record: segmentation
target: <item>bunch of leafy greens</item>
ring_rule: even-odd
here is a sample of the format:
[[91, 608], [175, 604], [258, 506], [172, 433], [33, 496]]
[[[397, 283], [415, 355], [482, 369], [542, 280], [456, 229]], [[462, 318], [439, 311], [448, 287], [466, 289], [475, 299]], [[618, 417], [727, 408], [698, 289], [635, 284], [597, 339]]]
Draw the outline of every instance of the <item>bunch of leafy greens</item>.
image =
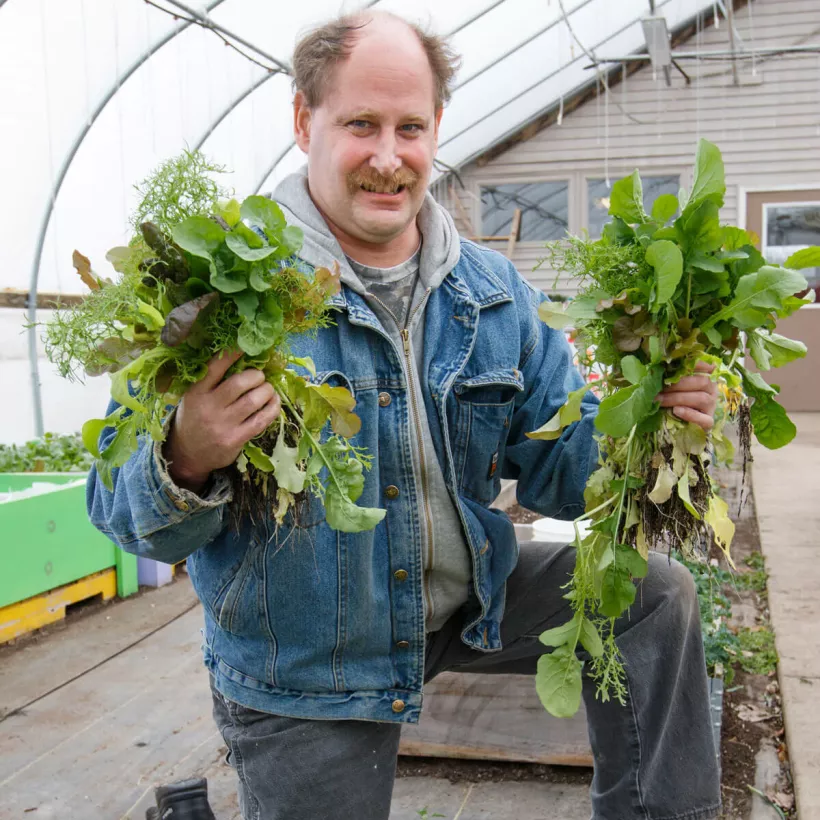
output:
[[29, 441], [22, 445], [0, 445], [0, 472], [82, 472], [90, 469], [93, 459], [84, 446], [80, 434], [69, 435], [50, 433], [46, 433], [40, 438]]
[[[646, 576], [649, 547], [675, 547], [688, 556], [713, 539], [728, 557], [734, 528], [725, 503], [716, 493], [707, 470], [710, 459], [730, 463], [734, 448], [723, 431], [726, 421], [737, 420], [744, 465], [748, 459], [751, 428], [761, 444], [772, 449], [788, 444], [797, 431], [776, 398], [779, 389], [740, 364], [744, 349], [761, 371], [804, 357], [805, 346], [775, 333], [776, 319], [787, 317], [812, 299], [800, 269], [820, 264], [820, 247], [798, 251], [781, 266], [766, 263], [748, 232], [719, 224], [725, 189], [723, 161], [716, 146], [702, 139], [698, 147], [692, 191], [657, 197], [650, 215], [644, 211], [641, 180], [638, 171], [612, 186], [609, 214], [612, 218], [597, 241], [576, 237], [548, 245], [548, 262], [554, 270], [582, 278], [578, 296], [568, 304], [542, 303], [539, 316], [552, 328], [576, 327], [578, 349], [590, 351], [594, 366], [604, 375], [598, 385], [603, 397], [595, 423], [601, 435], [599, 463], [585, 489], [586, 512], [579, 520], [590, 521], [591, 531], [586, 538], [576, 537], [577, 561], [567, 596], [575, 613], [571, 621], [539, 636], [554, 651], [539, 660], [536, 687], [545, 709], [557, 716], [571, 716], [579, 708], [583, 665], [575, 650], [585, 648], [599, 698], [626, 698], [625, 676], [614, 635], [615, 620], [626, 612], [637, 596], [634, 580]], [[710, 433], [661, 409], [655, 398], [663, 388], [694, 372], [697, 361], [711, 362], [723, 397], [723, 409]], [[566, 426], [580, 419], [580, 404], [588, 385], [570, 394], [566, 403], [548, 423], [528, 436], [538, 439], [557, 439]]]
[[[106, 256], [120, 275], [116, 284], [99, 278], [88, 267], [81, 275], [92, 291], [79, 307], [57, 311], [45, 332], [47, 354], [65, 377], [111, 373], [111, 394], [120, 407], [105, 418], [89, 420], [82, 429], [83, 442], [94, 457], [99, 477], [108, 488], [113, 487], [113, 470], [123, 465], [137, 449], [139, 435], [148, 434], [155, 442], [164, 440], [169, 409], [206, 373], [210, 358], [239, 348], [244, 354], [228, 374], [251, 367], [260, 369], [281, 398], [282, 412], [270, 429], [244, 446], [233, 471], [234, 486], [233, 517], [237, 525], [244, 515], [282, 523], [289, 510], [297, 517], [302, 504], [315, 497], [324, 502], [328, 526], [348, 533], [372, 529], [384, 516], [385, 510], [357, 506], [371, 458], [351, 441], [361, 429], [354, 398], [346, 388], [312, 383], [305, 374], [317, 375], [312, 361], [289, 353], [288, 337], [331, 325], [329, 300], [340, 288], [338, 271], [310, 269], [296, 257], [303, 241], [300, 229], [288, 225], [278, 204], [262, 196], [216, 201], [218, 190], [205, 175], [216, 168], [198, 154], [188, 152], [164, 165], [138, 188], [143, 198], [137, 212], [142, 220], [128, 246], [113, 248]], [[105, 448], [99, 449], [100, 435], [109, 426], [116, 431]]]

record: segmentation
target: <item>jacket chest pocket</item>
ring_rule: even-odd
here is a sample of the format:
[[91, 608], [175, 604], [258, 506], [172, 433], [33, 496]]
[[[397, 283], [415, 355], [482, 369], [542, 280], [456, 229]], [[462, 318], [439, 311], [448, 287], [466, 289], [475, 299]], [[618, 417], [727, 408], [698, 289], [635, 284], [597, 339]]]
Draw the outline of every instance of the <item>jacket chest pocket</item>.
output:
[[505, 448], [516, 397], [525, 389], [520, 370], [504, 370], [484, 373], [456, 382], [454, 386], [456, 424], [453, 431], [456, 442], [454, 448], [459, 488], [464, 494], [483, 504], [490, 504], [498, 494]]

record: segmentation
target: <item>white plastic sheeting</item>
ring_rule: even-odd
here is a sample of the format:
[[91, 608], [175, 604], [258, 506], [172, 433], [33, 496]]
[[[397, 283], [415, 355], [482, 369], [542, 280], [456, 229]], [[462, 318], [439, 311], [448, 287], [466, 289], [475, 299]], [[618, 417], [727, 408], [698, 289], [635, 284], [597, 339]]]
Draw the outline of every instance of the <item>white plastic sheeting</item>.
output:
[[[269, 189], [304, 160], [292, 141], [291, 82], [286, 72], [270, 73], [226, 46], [213, 32], [171, 17], [143, 0], [0, 0], [0, 287], [45, 292], [78, 293], [84, 289], [70, 264], [74, 248], [89, 256], [98, 272], [109, 274], [104, 251], [128, 238], [128, 216], [135, 204], [133, 186], [161, 162], [186, 146], [197, 147], [232, 171], [224, 181], [241, 196]], [[301, 31], [338, 13], [368, 6], [393, 11], [451, 37], [463, 60], [456, 91], [441, 124], [439, 159], [449, 166], [459, 167], [592, 78], [586, 51], [605, 56], [626, 54], [644, 48], [640, 19], [650, 12], [648, 0], [373, 0], [341, 3], [337, 0], [303, 0], [299, 3], [264, 0], [200, 0], [192, 8], [286, 66]], [[665, 15], [671, 30], [713, 4], [713, 0], [655, 0], [656, 13]], [[252, 57], [271, 69], [275, 64], [255, 52]], [[156, 4], [173, 11], [170, 0], [155, 0]]]

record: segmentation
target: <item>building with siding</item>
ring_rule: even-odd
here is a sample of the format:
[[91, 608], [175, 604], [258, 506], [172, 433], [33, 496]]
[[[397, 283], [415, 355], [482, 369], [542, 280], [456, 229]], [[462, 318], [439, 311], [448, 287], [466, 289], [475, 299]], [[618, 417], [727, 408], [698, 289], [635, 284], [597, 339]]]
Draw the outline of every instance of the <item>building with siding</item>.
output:
[[[622, 63], [563, 101], [563, 118], [554, 108], [521, 128], [517, 133], [458, 171], [461, 184], [452, 177], [435, 188], [466, 236], [509, 235], [514, 208], [521, 209], [521, 224], [511, 257], [522, 274], [545, 292], [572, 296], [578, 282], [559, 278], [544, 265], [537, 268], [546, 241], [586, 230], [595, 236], [606, 216], [608, 184], [640, 168], [647, 198], [691, 184], [691, 170], [698, 138], [704, 137], [719, 145], [725, 162], [727, 193], [721, 220], [757, 232], [769, 258], [781, 262], [795, 247], [820, 244], [820, 53], [787, 53], [732, 61], [690, 60], [680, 62], [690, 81], [673, 69], [670, 84], [647, 63]], [[790, 48], [820, 43], [820, 3], [816, 0], [756, 0], [734, 5], [735, 46], [753, 55], [755, 48]], [[783, 398], [792, 409], [820, 409], [820, 307], [806, 309], [783, 324], [783, 333], [804, 340], [810, 347], [809, 357], [777, 374], [784, 379]], [[676, 34], [676, 52], [728, 50], [731, 46], [728, 22], [710, 11]], [[820, 269], [806, 271], [814, 287], [820, 286]], [[510, 243], [498, 240], [485, 243], [506, 252]], [[813, 386], [796, 387], [814, 372]], [[598, 59], [620, 56], [600, 53]]]

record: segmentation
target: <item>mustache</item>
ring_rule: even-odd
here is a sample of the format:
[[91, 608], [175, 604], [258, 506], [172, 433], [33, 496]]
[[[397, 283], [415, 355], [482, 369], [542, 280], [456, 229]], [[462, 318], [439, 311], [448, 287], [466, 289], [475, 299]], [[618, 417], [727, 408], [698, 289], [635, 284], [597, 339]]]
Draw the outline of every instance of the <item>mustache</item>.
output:
[[359, 169], [347, 175], [348, 190], [352, 193], [358, 191], [363, 184], [369, 187], [379, 187], [393, 190], [401, 186], [412, 192], [420, 182], [420, 176], [410, 169], [403, 166], [389, 176], [385, 176], [374, 169], [368, 168]]

